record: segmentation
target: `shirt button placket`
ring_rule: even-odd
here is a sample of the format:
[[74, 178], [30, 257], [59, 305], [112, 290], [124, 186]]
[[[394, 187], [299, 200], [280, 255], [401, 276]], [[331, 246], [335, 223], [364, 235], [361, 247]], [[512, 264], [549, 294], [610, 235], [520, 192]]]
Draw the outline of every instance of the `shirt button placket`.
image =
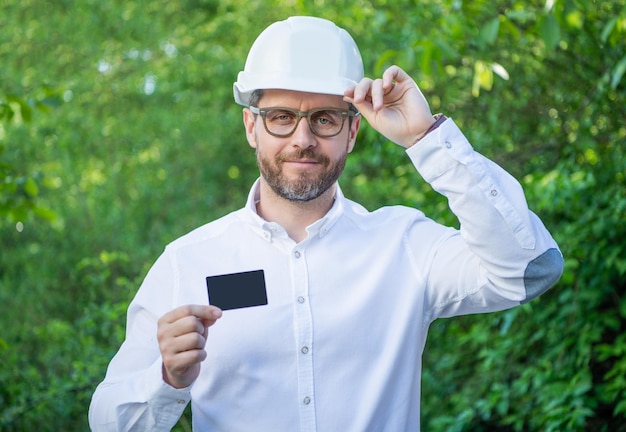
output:
[[299, 352], [297, 362], [298, 388], [301, 411], [300, 413], [302, 430], [311, 431], [316, 430], [312, 353], [312, 317], [311, 304], [307, 300], [309, 295], [307, 262], [304, 249], [295, 249], [291, 254], [295, 300], [295, 315], [296, 341]]

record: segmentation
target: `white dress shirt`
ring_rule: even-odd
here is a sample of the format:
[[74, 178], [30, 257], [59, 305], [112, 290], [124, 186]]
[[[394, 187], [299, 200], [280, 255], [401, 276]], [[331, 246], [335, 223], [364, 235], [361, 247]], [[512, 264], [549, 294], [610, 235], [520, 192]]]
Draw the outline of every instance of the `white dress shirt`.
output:
[[[419, 430], [421, 360], [429, 325], [435, 318], [507, 309], [528, 301], [548, 289], [562, 274], [562, 258], [556, 244], [539, 219], [528, 208], [519, 183], [497, 165], [475, 152], [451, 119], [406, 151], [423, 178], [448, 199], [451, 209], [460, 220], [460, 231], [435, 223], [418, 210], [400, 206], [382, 208], [372, 213], [344, 197], [339, 187], [331, 211], [307, 228], [308, 238], [296, 244], [280, 225], [263, 220], [255, 211], [259, 184], [252, 187], [246, 207], [197, 229], [170, 244], [154, 264], [129, 307], [126, 340], [110, 364], [104, 381], [98, 386], [91, 403], [89, 419], [93, 430], [170, 431], [190, 400], [192, 405], [194, 431], [287, 431], [397, 432]], [[157, 319], [180, 304], [208, 304], [206, 277], [260, 269], [265, 271], [268, 305], [226, 311], [210, 330], [206, 348], [208, 354], [196, 383], [185, 389], [173, 389], [162, 380], [162, 362], [156, 337]]]

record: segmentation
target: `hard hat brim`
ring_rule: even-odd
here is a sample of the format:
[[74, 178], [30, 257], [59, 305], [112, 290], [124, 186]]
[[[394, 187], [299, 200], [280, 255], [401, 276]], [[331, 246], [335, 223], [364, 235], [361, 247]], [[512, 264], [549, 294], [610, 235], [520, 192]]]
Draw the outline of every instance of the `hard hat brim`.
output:
[[241, 72], [238, 77], [238, 81], [234, 83], [233, 88], [234, 98], [237, 104], [245, 106], [249, 106], [250, 97], [255, 90], [272, 89], [290, 90], [295, 91], [313, 93], [328, 94], [342, 96], [346, 90], [356, 85], [355, 81], [348, 79], [325, 80], [323, 81], [311, 79], [296, 79], [294, 78], [287, 80], [274, 77], [259, 77], [258, 75], [254, 77], [255, 84], [254, 88], [245, 86], [246, 80], [246, 72]]

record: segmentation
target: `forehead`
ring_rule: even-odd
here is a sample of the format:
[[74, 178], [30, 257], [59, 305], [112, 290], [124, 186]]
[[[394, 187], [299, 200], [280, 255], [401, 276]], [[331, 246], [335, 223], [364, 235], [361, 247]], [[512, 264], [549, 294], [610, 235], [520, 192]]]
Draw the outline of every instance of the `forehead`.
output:
[[348, 108], [349, 104], [343, 101], [342, 96], [317, 93], [313, 93], [276, 89], [268, 89], [263, 91], [263, 95], [259, 102], [259, 107], [264, 107], [279, 106], [283, 107], [296, 108], [300, 110], [307, 110], [318, 107], [327, 107]]

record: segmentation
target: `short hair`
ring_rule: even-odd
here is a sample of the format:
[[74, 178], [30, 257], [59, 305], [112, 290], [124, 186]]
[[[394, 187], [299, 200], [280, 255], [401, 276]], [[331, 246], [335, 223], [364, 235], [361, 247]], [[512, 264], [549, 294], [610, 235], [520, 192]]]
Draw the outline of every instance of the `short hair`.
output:
[[255, 89], [251, 94], [249, 101], [249, 105], [251, 106], [258, 107], [258, 104], [264, 93], [263, 89]]

